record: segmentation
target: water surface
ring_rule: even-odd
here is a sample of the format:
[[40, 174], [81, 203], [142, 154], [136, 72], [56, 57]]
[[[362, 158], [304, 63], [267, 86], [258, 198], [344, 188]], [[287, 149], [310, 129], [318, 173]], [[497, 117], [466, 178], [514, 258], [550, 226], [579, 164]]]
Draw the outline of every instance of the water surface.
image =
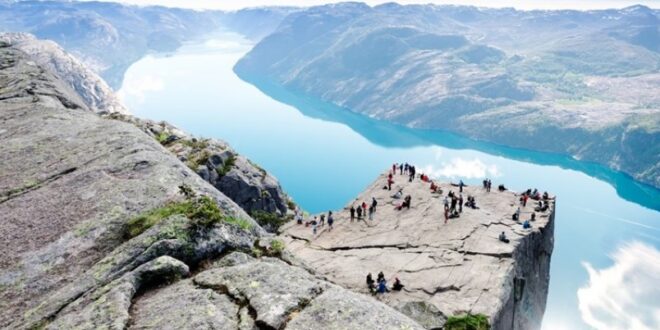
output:
[[[447, 133], [413, 130], [373, 120], [315, 100], [296, 95], [257, 79], [249, 79], [253, 84], [241, 80], [232, 70], [233, 65], [252, 45], [235, 35], [227, 34], [202, 44], [189, 45], [168, 56], [149, 56], [132, 65], [126, 73], [120, 94], [126, 104], [136, 116], [170, 122], [196, 135], [226, 140], [238, 151], [253, 160], [278, 177], [284, 188], [305, 210], [315, 212], [342, 207], [368, 185], [381, 172], [394, 162], [416, 163], [426, 173], [449, 180], [462, 179], [469, 184], [479, 184], [483, 177], [492, 178], [494, 185], [501, 183], [516, 191], [535, 187], [558, 195], [555, 235], [555, 248], [552, 258], [550, 291], [544, 324], [545, 329], [572, 329], [587, 328], [579, 309], [578, 289], [590, 285], [585, 262], [597, 270], [621, 268], [609, 256], [622, 248], [630, 247], [630, 242], [640, 242], [654, 251], [660, 247], [660, 191], [634, 181], [626, 175], [609, 170], [599, 165], [576, 161], [568, 157], [514, 149], [475, 141]], [[587, 293], [595, 294], [601, 286], [593, 286]], [[583, 308], [590, 301], [582, 299]]]

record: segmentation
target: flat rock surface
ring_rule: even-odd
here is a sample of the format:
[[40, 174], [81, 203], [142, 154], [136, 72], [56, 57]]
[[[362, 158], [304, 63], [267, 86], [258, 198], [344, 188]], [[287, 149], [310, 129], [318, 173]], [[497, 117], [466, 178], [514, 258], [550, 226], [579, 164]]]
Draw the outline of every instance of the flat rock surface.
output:
[[[481, 186], [465, 187], [462, 194], [465, 200], [470, 195], [476, 198], [478, 209], [463, 207], [461, 217], [444, 222], [444, 198], [450, 190], [458, 194], [459, 188], [448, 184], [440, 183], [443, 194], [431, 193], [430, 184], [419, 179], [409, 182], [406, 175], [395, 175], [392, 190], [383, 189], [388, 179], [384, 173], [353, 202], [335, 213], [334, 229], [330, 230], [327, 224], [319, 229], [318, 234], [314, 237], [311, 227], [290, 223], [284, 227], [282, 237], [286, 242], [287, 249], [315, 270], [333, 282], [357, 292], [369, 294], [365, 279], [368, 272], [376, 279], [378, 272], [383, 271], [390, 287], [397, 276], [405, 286], [403, 291], [384, 294], [379, 299], [395, 307], [403, 306], [408, 302], [422, 301], [431, 303], [444, 315], [452, 315], [464, 312], [481, 313], [492, 316], [500, 311], [512, 292], [510, 282], [514, 267], [514, 251], [527, 236], [544, 228], [550, 220], [554, 204], [547, 213], [538, 212], [531, 229], [523, 229], [521, 224], [511, 219], [519, 204], [517, 195], [510, 191], [498, 192], [496, 188], [487, 193]], [[366, 202], [370, 204], [373, 196], [379, 204], [372, 220], [350, 221], [349, 208]], [[399, 188], [412, 197], [412, 208], [399, 211], [394, 207], [403, 201], [391, 197]], [[521, 220], [529, 219], [536, 205], [535, 201], [529, 200], [526, 207], [521, 207]], [[503, 230], [511, 241], [508, 245], [499, 241], [498, 236]]]

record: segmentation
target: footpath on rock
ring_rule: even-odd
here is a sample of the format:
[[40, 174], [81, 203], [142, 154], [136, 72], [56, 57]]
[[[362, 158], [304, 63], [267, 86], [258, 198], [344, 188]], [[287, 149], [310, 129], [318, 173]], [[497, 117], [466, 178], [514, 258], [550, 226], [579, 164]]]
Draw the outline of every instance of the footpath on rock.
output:
[[[546, 212], [534, 211], [538, 201], [529, 199], [524, 208], [521, 204], [519, 194], [493, 189], [489, 192], [483, 186], [465, 186], [460, 194], [459, 187], [446, 183], [435, 183], [440, 187], [437, 192], [431, 192], [431, 183], [423, 181], [418, 176], [410, 183], [407, 174], [402, 174], [394, 174], [391, 191], [387, 189], [388, 173], [383, 174], [358, 197], [341, 210], [333, 211], [334, 225], [332, 230], [327, 224], [318, 227], [316, 236], [308, 219], [303, 225], [293, 222], [283, 226], [281, 236], [288, 250], [330, 281], [357, 292], [370, 294], [365, 278], [370, 272], [376, 280], [376, 274], [382, 271], [390, 288], [396, 277], [405, 285], [404, 290], [378, 294], [377, 298], [413, 318], [428, 328], [442, 327], [448, 316], [468, 313], [487, 315], [494, 328], [539, 328], [545, 306], [548, 288], [550, 258], [553, 246], [554, 199], [550, 200]], [[475, 197], [477, 210], [463, 205], [461, 216], [445, 222], [444, 200], [450, 190], [466, 199], [469, 195]], [[351, 221], [349, 209], [353, 206], [357, 209], [364, 202], [370, 206], [373, 198], [377, 199], [377, 206], [372, 221], [366, 215], [360, 220]], [[398, 207], [407, 195], [411, 196], [411, 206], [398, 211]], [[524, 229], [523, 222], [531, 218], [533, 212], [536, 220], [530, 222], [532, 228]], [[511, 218], [520, 206], [520, 218], [517, 222]], [[498, 239], [503, 231], [510, 242], [506, 243]], [[399, 200], [391, 197], [401, 189], [403, 193]]]

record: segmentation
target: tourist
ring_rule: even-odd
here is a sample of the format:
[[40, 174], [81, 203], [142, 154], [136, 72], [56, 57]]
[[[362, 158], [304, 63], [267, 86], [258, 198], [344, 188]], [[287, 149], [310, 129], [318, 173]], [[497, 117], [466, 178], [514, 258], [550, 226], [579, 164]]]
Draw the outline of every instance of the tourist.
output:
[[379, 281], [377, 292], [377, 293], [382, 294], [389, 292], [389, 291], [386, 284], [387, 283], [385, 279], [381, 280], [383, 281]]
[[375, 197], [372, 197], [372, 203], [371, 205], [373, 209], [374, 214], [376, 212], [376, 208], [378, 204], [377, 199], [376, 201]]
[[449, 211], [447, 207], [445, 207], [444, 211], [445, 223], [444, 221], [445, 225], [448, 221], [449, 217]]
[[515, 221], [519, 221], [520, 217], [520, 207], [518, 207], [514, 214], [513, 213], [512, 219]]
[[505, 232], [503, 230], [499, 236], [499, 240], [503, 242], [508, 244], [510, 241], [506, 236]]
[[402, 189], [401, 189], [395, 193], [392, 197], [392, 198], [397, 199], [401, 199], [403, 195], [402, 194]]
[[532, 212], [530, 220], [533, 221], [535, 221], [536, 217], [536, 213], [534, 212]]
[[387, 182], [387, 188], [390, 192], [391, 190], [392, 184], [394, 183], [392, 179], [390, 177]]
[[410, 209], [411, 205], [411, 196], [409, 195], [407, 195], [404, 200], [404, 204], [403, 207], [407, 207], [405, 208]]
[[399, 165], [400, 175], [403, 175], [403, 171], [404, 167], [403, 164], [401, 164]]
[[391, 179], [391, 175], [394, 173], [396, 173], [397, 164], [396, 163], [392, 165], [392, 173], [390, 173], [390, 177]]
[[325, 214], [321, 214], [320, 217], [319, 226], [322, 227], [325, 225]]
[[311, 222], [313, 234], [315, 237], [317, 233], [317, 217], [315, 216], [313, 221]]
[[397, 291], [401, 291], [404, 287], [404, 286], [400, 281], [398, 277], [394, 279], [396, 280], [395, 281], [393, 285], [392, 290]]
[[[502, 184], [501, 183], [498, 187], [498, 191], [501, 192], [505, 191], [508, 189]], [[490, 192], [490, 189], [489, 190]]]
[[461, 179], [459, 182], [459, 192], [462, 193], [463, 191], [464, 183]]
[[445, 211], [449, 210], [449, 203], [448, 198], [446, 195], [443, 202]]
[[531, 223], [527, 220], [525, 220], [523, 224], [523, 229], [530, 229], [531, 227]]
[[459, 213], [455, 210], [451, 210], [449, 215], [449, 219], [453, 219], [458, 218], [460, 217]]
[[368, 216], [370, 221], [373, 221], [373, 215], [375, 211], [374, 211], [375, 209], [372, 204], [372, 206], [369, 207], [368, 212]]
[[359, 221], [362, 217], [362, 209], [359, 205], [356, 210], [357, 214], [357, 218]]
[[377, 282], [381, 282], [381, 281], [385, 280], [385, 277], [383, 272], [381, 271], [378, 273]]
[[328, 220], [329, 230], [330, 232], [333, 228], [334, 219], [333, 216], [332, 211], [328, 211]]
[[462, 213], [464, 200], [463, 199], [462, 194], [459, 195], [458, 203], [459, 209], [459, 213]]
[[369, 272], [366, 278], [366, 283], [371, 293], [374, 293], [375, 287], [375, 282], [372, 277], [372, 274], [370, 273]]
[[450, 212], [452, 212], [453, 213], [456, 209], [457, 200], [456, 196], [452, 195], [451, 199], [451, 203]]
[[353, 222], [354, 220], [356, 211], [354, 205], [352, 205], [350, 209], [350, 221]]
[[526, 207], [526, 204], [529, 197], [527, 194], [524, 194], [522, 198], [522, 203], [523, 207]]
[[366, 217], [367, 213], [367, 207], [368, 207], [365, 201], [364, 203], [363, 201], [362, 206], [363, 212], [362, 212]]

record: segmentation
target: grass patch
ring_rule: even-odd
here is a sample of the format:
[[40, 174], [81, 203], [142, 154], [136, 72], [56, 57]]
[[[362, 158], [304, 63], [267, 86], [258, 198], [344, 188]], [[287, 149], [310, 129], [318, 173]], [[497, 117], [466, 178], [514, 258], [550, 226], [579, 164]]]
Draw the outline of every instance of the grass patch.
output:
[[236, 156], [232, 155], [223, 163], [222, 167], [220, 167], [216, 168], [216, 170], [217, 174], [221, 177], [225, 176], [233, 167], [235, 164], [236, 160]]
[[139, 235], [168, 217], [175, 215], [182, 215], [187, 217], [191, 221], [192, 229], [200, 229], [207, 228], [217, 223], [223, 222], [235, 225], [245, 230], [250, 230], [253, 224], [246, 220], [225, 216], [214, 200], [208, 196], [201, 196], [197, 197], [190, 187], [184, 184], [180, 187], [180, 192], [186, 196], [186, 200], [179, 202], [171, 202], [161, 207], [146, 212], [134, 218], [130, 219], [127, 223], [125, 235], [129, 239]]
[[295, 210], [297, 206], [296, 205], [290, 198], [287, 202], [287, 206], [289, 210]]
[[280, 256], [284, 250], [285, 249], [285, 245], [283, 241], [276, 239], [275, 239], [270, 242], [270, 249], [269, 253], [272, 255]]
[[201, 150], [201, 151], [193, 153], [190, 155], [186, 163], [187, 166], [193, 170], [196, 171], [199, 166], [207, 163], [208, 160], [211, 155], [209, 151], [207, 150]]
[[194, 149], [200, 150], [203, 149], [207, 148], [209, 145], [209, 140], [207, 139], [199, 139], [193, 138], [189, 140], [182, 140], [179, 142]]
[[485, 315], [481, 314], [474, 315], [470, 314], [463, 315], [455, 316], [450, 316], [444, 326], [444, 330], [490, 330], [489, 320]]

